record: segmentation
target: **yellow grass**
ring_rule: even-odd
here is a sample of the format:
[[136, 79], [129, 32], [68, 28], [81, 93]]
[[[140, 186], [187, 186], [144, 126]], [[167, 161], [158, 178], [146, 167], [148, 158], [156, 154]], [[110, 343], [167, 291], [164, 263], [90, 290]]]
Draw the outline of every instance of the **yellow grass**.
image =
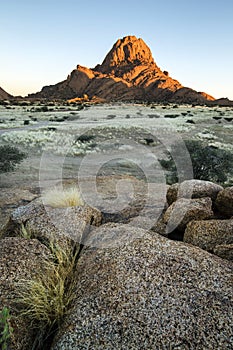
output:
[[68, 188], [62, 189], [55, 188], [44, 193], [43, 198], [42, 196], [44, 204], [55, 208], [64, 208], [69, 207], [80, 206], [84, 204], [77, 187], [73, 186]]
[[45, 271], [42, 273], [38, 272], [37, 276], [30, 280], [22, 280], [18, 285], [19, 302], [22, 307], [21, 317], [25, 317], [31, 321], [31, 325], [43, 332], [47, 332], [55, 326], [59, 326], [74, 296], [72, 291], [73, 283], [73, 271], [76, 257], [70, 249], [70, 248], [65, 249], [51, 244], [50, 248], [54, 259], [49, 260], [45, 262]]

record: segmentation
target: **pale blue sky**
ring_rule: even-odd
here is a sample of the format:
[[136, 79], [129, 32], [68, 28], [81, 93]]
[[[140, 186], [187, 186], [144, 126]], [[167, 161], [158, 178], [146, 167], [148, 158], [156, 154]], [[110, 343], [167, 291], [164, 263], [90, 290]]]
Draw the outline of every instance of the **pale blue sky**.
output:
[[122, 1], [96, 0], [85, 1], [65, 0], [0, 0], [0, 25], [1, 41], [0, 70], [0, 86], [13, 95], [19, 94], [24, 95], [38, 91], [45, 85], [54, 84], [65, 79], [78, 63], [91, 68], [102, 61], [117, 39], [127, 35], [135, 35], [142, 38], [151, 49], [155, 61], [162, 70], [167, 70], [173, 78], [177, 79], [185, 86], [191, 87], [199, 91], [204, 91], [217, 98], [226, 97], [233, 98], [233, 0], [148, 0], [138, 1], [126, 0]]

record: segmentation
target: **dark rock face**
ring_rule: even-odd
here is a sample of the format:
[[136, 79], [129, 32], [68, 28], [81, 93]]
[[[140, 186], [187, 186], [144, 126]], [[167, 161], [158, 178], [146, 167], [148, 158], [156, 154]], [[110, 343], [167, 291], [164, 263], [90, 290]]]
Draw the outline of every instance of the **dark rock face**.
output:
[[4, 90], [0, 87], [0, 100], [7, 100], [12, 98], [13, 96], [9, 94]]
[[71, 99], [77, 97], [81, 97], [86, 93], [90, 98], [97, 97], [108, 101], [115, 100], [134, 100], [165, 101], [183, 103], [199, 103], [204, 104], [215, 99], [205, 93], [199, 93], [189, 88], [182, 86], [178, 81], [171, 78], [167, 71], [163, 71], [158, 67], [153, 58], [150, 49], [141, 38], [137, 38], [134, 36], [126, 36], [115, 43], [101, 65], [97, 65], [94, 69], [89, 69], [78, 65], [76, 69], [69, 75], [65, 81], [52, 86], [46, 86], [39, 93], [29, 95], [30, 98], [48, 98], [46, 99], [56, 98]]

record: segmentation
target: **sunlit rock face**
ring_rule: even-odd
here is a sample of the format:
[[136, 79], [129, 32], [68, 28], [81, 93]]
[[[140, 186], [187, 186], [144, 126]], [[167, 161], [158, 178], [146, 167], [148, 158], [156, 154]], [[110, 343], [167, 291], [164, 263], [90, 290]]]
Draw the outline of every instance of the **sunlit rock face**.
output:
[[150, 49], [141, 38], [138, 39], [134, 36], [128, 36], [120, 39], [115, 43], [113, 47], [107, 55], [104, 60], [102, 64], [95, 67], [96, 70], [104, 73], [108, 73], [115, 72], [119, 66], [125, 66], [130, 65], [138, 66], [143, 63], [149, 65], [154, 64], [154, 60], [151, 53]]
[[70, 99], [83, 96], [85, 93], [90, 98], [96, 97], [109, 101], [116, 100], [121, 101], [130, 100], [153, 101], [158, 102], [162, 101], [182, 103], [204, 103], [215, 99], [204, 92], [200, 93], [192, 89], [182, 86], [182, 84], [169, 76], [169, 72], [161, 70], [154, 60], [150, 49], [142, 39], [134, 36], [126, 36], [115, 43], [101, 64], [98, 64], [95, 68], [91, 69], [78, 65], [64, 81], [52, 86], [46, 86], [39, 93], [30, 95], [28, 97], [37, 98], [63, 98]]

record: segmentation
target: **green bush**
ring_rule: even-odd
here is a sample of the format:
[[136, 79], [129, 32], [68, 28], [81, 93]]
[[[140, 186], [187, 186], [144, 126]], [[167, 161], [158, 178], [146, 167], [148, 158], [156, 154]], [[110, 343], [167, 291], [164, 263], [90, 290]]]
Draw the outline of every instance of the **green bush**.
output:
[[[232, 185], [232, 179], [229, 177], [232, 176], [233, 170], [233, 154], [231, 151], [220, 149], [216, 147], [203, 144], [201, 141], [189, 140], [184, 141], [191, 158], [193, 169], [193, 177], [196, 179], [211, 181], [221, 184], [225, 184]], [[170, 154], [167, 154], [167, 159], [161, 159], [160, 162], [161, 166], [167, 171], [167, 183], [170, 184], [178, 182], [178, 176], [176, 167], [175, 163]], [[172, 154], [179, 156], [180, 144], [174, 144], [172, 148]]]
[[15, 147], [14, 147], [7, 145], [3, 145], [5, 146], [0, 146], [0, 173], [9, 172], [9, 171], [13, 171], [16, 165], [17, 164], [21, 162], [26, 156], [26, 154], [22, 152]]

